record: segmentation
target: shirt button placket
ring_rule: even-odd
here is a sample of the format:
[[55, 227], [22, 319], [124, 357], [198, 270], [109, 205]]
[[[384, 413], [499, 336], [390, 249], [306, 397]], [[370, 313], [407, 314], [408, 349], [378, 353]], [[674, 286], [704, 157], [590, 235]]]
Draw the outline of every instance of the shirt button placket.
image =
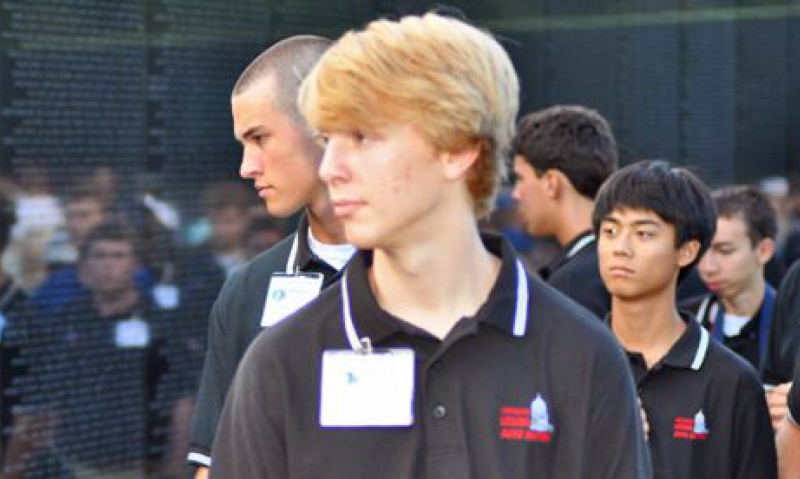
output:
[[444, 419], [447, 414], [447, 410], [445, 406], [441, 404], [437, 404], [433, 409], [432, 413], [434, 418], [437, 419]]

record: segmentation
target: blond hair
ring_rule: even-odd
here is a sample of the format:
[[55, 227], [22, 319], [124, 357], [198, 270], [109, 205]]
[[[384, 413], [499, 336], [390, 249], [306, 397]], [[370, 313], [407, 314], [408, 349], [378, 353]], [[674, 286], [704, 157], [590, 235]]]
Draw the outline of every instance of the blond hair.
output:
[[430, 13], [423, 16], [408, 16], [399, 21], [381, 20], [371, 22], [364, 31], [350, 31], [337, 41], [324, 55], [300, 87], [299, 109], [312, 127], [322, 131], [368, 131], [389, 123], [410, 123], [440, 152], [454, 152], [480, 145], [480, 155], [467, 176], [467, 184], [477, 217], [482, 217], [490, 212], [500, 181], [505, 176], [507, 155], [518, 109], [518, 79], [507, 53], [491, 35], [461, 21]]

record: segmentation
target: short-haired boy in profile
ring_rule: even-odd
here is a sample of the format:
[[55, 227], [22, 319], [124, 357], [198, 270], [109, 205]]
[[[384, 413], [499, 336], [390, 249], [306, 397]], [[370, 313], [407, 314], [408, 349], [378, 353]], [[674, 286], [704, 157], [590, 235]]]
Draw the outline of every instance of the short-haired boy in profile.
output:
[[558, 105], [528, 114], [519, 121], [513, 142], [515, 183], [513, 194], [518, 203], [518, 208], [528, 233], [537, 237], [555, 237], [562, 248], [561, 253], [539, 273], [548, 283], [601, 318], [609, 312], [610, 298], [599, 274], [597, 263], [596, 239], [591, 229], [591, 218], [595, 196], [604, 181], [617, 169], [617, 147], [610, 125], [598, 112], [581, 106]]

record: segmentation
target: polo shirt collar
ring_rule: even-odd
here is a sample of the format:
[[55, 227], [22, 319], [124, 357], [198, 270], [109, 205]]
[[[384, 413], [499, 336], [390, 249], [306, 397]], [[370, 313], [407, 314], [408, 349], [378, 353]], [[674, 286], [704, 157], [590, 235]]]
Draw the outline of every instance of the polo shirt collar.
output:
[[4, 283], [0, 284], [0, 311], [4, 311], [10, 304], [23, 294], [23, 290], [14, 280], [9, 277]]
[[688, 315], [682, 318], [687, 326], [684, 332], [662, 360], [664, 364], [674, 367], [698, 370], [701, 368], [707, 354], [710, 343], [710, 334], [693, 318]]
[[[510, 335], [524, 336], [527, 323], [528, 295], [530, 279], [519, 264], [512, 247], [502, 237], [491, 234], [481, 234], [486, 249], [501, 258], [501, 267], [496, 281], [485, 303], [479, 308], [474, 317], [475, 324], [482, 322], [499, 329]], [[384, 311], [379, 305], [369, 284], [367, 273], [372, 263], [372, 251], [359, 251], [347, 267], [346, 284], [342, 288], [348, 292], [351, 316], [359, 337], [368, 337], [373, 344], [377, 344], [396, 333], [405, 333], [427, 335], [424, 331]], [[523, 283], [525, 291], [517, 291], [521, 288], [518, 278], [519, 273], [526, 274]], [[462, 322], [472, 318], [462, 318]]]
[[292, 240], [290, 252], [287, 259], [286, 272], [293, 273], [296, 271], [303, 271], [314, 270], [313, 265], [324, 265], [336, 272], [335, 268], [313, 253], [310, 246], [309, 237], [309, 229], [308, 212], [303, 212], [299, 219], [297, 229]]
[[309, 225], [307, 212], [303, 212], [300, 217], [298, 223], [290, 254], [288, 261], [294, 264], [290, 266], [292, 270], [304, 270], [314, 258], [314, 256], [310, 248], [308, 237], [309, 231]]
[[546, 279], [555, 272], [562, 266], [594, 242], [596, 238], [592, 230], [587, 230], [576, 237], [562, 247], [557, 257], [541, 270], [542, 277]]
[[[681, 312], [681, 319], [686, 323], [686, 328], [684, 332], [672, 346], [664, 357], [659, 362], [662, 364], [677, 368], [689, 369], [697, 371], [701, 368], [707, 356], [711, 338], [707, 330], [700, 325], [689, 313]], [[604, 320], [609, 327], [611, 327], [611, 315], [607, 314]]]

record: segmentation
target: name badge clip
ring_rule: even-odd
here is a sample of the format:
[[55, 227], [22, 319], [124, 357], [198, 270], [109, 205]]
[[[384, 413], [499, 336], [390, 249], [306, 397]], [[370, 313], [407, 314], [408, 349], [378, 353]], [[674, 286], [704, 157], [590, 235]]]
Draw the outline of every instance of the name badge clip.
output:
[[362, 337], [360, 340], [360, 346], [355, 352], [361, 355], [371, 355], [374, 351], [371, 342], [370, 338], [366, 337]]

